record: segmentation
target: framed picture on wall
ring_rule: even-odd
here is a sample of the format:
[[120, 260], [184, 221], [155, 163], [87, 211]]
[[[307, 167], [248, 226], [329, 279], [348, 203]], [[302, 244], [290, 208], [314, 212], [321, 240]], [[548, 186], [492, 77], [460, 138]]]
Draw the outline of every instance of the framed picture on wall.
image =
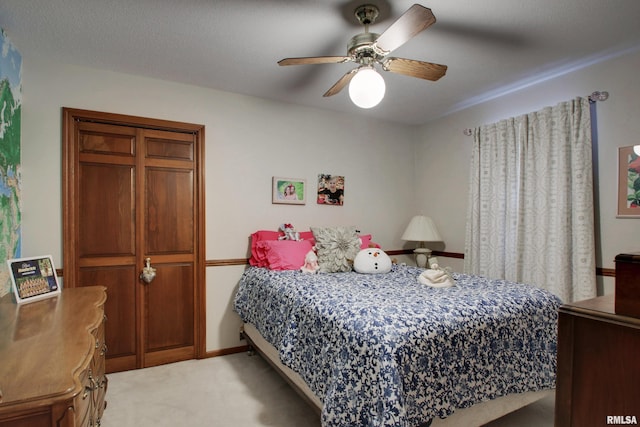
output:
[[279, 177], [273, 177], [272, 182], [272, 203], [277, 204], [287, 204], [304, 205], [306, 202], [306, 181], [303, 179]]
[[345, 177], [336, 175], [324, 174], [318, 174], [318, 180], [317, 203], [320, 204], [338, 206], [342, 206], [344, 202], [344, 191]]
[[617, 217], [640, 218], [640, 145], [634, 145], [636, 146], [619, 147], [618, 172], [618, 204]]
[[58, 295], [61, 291], [58, 281], [53, 261], [50, 255], [36, 257], [9, 259], [7, 262], [10, 273], [14, 295], [18, 304], [36, 301]]

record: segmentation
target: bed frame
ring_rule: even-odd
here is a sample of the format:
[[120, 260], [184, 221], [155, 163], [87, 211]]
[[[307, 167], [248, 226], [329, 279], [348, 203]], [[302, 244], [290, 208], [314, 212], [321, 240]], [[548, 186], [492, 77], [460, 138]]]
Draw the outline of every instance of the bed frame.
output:
[[[475, 405], [469, 408], [459, 410], [446, 419], [435, 418], [430, 427], [462, 427], [481, 426], [554, 393], [556, 390], [544, 390], [540, 391], [509, 395]], [[279, 374], [320, 414], [322, 407], [322, 403], [297, 373], [281, 363], [279, 357], [277, 349], [265, 340], [252, 324], [246, 323], [242, 327], [241, 334], [247, 341], [250, 347], [266, 359]]]

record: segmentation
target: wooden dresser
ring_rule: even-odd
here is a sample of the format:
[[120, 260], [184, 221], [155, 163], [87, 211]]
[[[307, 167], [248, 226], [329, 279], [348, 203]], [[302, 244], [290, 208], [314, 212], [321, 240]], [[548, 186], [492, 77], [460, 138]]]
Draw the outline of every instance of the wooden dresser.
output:
[[64, 289], [55, 297], [20, 305], [12, 301], [12, 296], [8, 295], [0, 299], [0, 409], [0, 426], [5, 427], [63, 427], [98, 426], [104, 409], [107, 380], [105, 375], [104, 306], [106, 299], [106, 289], [101, 286]]
[[640, 318], [617, 315], [614, 308], [614, 294], [565, 305], [559, 309], [558, 363], [555, 416], [555, 427], [573, 426], [577, 427], [592, 426], [604, 426], [610, 424], [630, 424], [635, 419], [640, 424]]

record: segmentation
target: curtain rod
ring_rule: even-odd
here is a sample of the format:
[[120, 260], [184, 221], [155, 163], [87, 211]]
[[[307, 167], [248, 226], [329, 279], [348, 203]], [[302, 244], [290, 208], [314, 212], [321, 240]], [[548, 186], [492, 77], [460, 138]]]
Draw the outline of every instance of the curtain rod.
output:
[[589, 100], [592, 102], [602, 101], [606, 101], [609, 97], [609, 93], [606, 91], [595, 91], [590, 95], [589, 96]]
[[[609, 98], [609, 93], [606, 91], [593, 91], [588, 97], [589, 101], [593, 103], [597, 102], [598, 101], [605, 101]], [[466, 136], [471, 136], [473, 133], [473, 129], [469, 128], [467, 128], [463, 130], [463, 134]]]

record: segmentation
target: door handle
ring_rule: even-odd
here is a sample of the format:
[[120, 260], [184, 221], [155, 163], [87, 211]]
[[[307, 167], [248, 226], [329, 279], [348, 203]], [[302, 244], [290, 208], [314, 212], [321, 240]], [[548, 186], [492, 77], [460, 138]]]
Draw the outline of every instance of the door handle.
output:
[[143, 267], [140, 277], [143, 281], [147, 283], [151, 283], [153, 281], [156, 276], [156, 269], [150, 266], [150, 258], [145, 258], [145, 267]]

